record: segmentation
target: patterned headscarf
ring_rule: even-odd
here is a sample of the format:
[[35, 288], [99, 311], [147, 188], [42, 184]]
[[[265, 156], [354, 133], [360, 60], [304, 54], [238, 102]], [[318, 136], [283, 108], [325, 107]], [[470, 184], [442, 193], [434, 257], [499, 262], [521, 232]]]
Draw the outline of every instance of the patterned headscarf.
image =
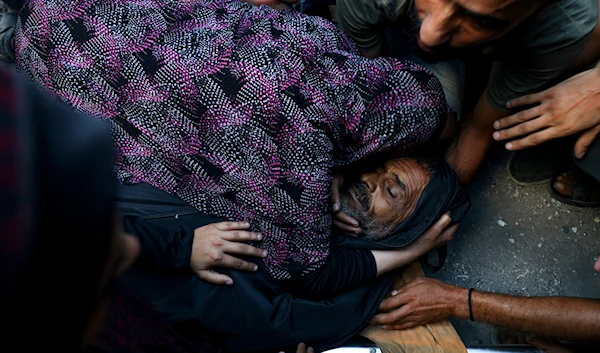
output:
[[60, 347], [61, 351], [77, 351], [92, 313], [98, 306], [102, 288], [101, 279], [105, 271], [114, 233], [116, 181], [113, 171], [112, 145], [108, 129], [103, 123], [82, 117], [31, 88], [22, 84], [14, 77], [4, 72], [0, 72], [0, 200], [0, 257], [1, 309], [5, 338], [27, 351], [44, 350]]

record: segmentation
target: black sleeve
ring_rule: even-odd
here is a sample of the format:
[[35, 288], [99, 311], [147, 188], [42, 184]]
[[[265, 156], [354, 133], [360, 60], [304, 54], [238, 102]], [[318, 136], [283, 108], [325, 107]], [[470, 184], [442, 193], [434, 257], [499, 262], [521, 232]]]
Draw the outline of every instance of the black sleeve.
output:
[[375, 259], [371, 250], [348, 248], [332, 245], [329, 255], [324, 265], [317, 270], [307, 275], [292, 281], [292, 291], [297, 294], [305, 297], [317, 299], [331, 297], [331, 296], [357, 287], [375, 278], [377, 274], [377, 269]]
[[138, 238], [141, 245], [141, 253], [137, 263], [157, 269], [182, 269], [189, 268], [192, 246], [194, 235], [194, 230], [204, 224], [193, 225], [188, 222], [180, 222], [175, 218], [159, 220], [146, 220], [139, 217], [131, 216], [124, 216], [124, 225], [126, 232], [133, 234]]
[[3, 1], [7, 7], [8, 7], [11, 9], [20, 9], [24, 4], [24, 0], [3, 0]]

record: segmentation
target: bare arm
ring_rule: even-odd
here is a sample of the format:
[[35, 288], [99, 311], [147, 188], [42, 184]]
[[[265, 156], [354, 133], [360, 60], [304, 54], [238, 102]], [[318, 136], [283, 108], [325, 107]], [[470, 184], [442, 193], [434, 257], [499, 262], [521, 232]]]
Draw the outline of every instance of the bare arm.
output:
[[509, 113], [500, 111], [494, 108], [488, 103], [485, 92], [480, 98], [471, 117], [467, 120], [460, 133], [451, 147], [447, 151], [446, 159], [457, 173], [462, 183], [467, 184], [472, 181], [474, 176], [482, 162], [493, 140], [492, 136], [494, 131], [494, 122], [509, 115]]
[[417, 260], [426, 253], [442, 245], [451, 240], [459, 224], [448, 227], [451, 221], [451, 217], [447, 214], [443, 216], [414, 242], [406, 247], [395, 250], [372, 250], [377, 266], [377, 277], [387, 272], [409, 264]]
[[[524, 297], [473, 291], [472, 296], [472, 312], [475, 320], [508, 327], [519, 330], [560, 339], [576, 341], [600, 341], [600, 300], [566, 297]], [[419, 278], [398, 289], [395, 295], [383, 301], [380, 310], [387, 312], [374, 316], [372, 324], [383, 325], [392, 329], [404, 329], [446, 319], [450, 316], [469, 319], [468, 294], [467, 289], [449, 285], [435, 279]]]

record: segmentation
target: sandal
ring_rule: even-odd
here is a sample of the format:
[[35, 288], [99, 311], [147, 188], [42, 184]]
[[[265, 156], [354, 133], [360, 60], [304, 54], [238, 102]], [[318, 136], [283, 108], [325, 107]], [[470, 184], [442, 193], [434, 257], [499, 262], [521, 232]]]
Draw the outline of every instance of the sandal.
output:
[[[600, 207], [600, 184], [585, 172], [573, 164], [572, 166], [559, 169], [552, 177], [549, 186], [549, 191], [553, 198], [563, 203], [580, 207]], [[572, 191], [571, 196], [565, 195], [555, 188], [555, 182], [559, 182], [571, 187]], [[569, 174], [571, 172], [572, 179], [572, 183], [564, 182], [567, 180], [558, 180], [562, 179]]]
[[540, 184], [550, 181], [556, 170], [571, 164], [571, 158], [569, 149], [564, 142], [559, 140], [548, 142], [542, 145], [533, 147], [523, 150], [513, 152], [507, 164], [507, 171], [511, 179], [517, 184], [521, 186], [526, 186]]
[[18, 13], [10, 12], [4, 12], [0, 14], [0, 61], [10, 63], [14, 63], [15, 59], [15, 45], [14, 41], [15, 31], [15, 26], [17, 22], [19, 15]]

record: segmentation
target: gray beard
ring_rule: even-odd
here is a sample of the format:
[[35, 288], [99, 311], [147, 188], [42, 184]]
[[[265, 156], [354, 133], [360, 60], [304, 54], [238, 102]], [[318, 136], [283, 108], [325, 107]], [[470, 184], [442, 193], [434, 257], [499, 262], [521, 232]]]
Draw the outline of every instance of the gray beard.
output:
[[342, 212], [355, 219], [358, 221], [362, 231], [357, 237], [375, 241], [386, 239], [397, 225], [380, 221], [374, 217], [368, 216], [366, 211], [360, 210], [350, 206], [348, 201], [352, 198], [347, 191], [340, 194], [341, 202], [340, 208]]

